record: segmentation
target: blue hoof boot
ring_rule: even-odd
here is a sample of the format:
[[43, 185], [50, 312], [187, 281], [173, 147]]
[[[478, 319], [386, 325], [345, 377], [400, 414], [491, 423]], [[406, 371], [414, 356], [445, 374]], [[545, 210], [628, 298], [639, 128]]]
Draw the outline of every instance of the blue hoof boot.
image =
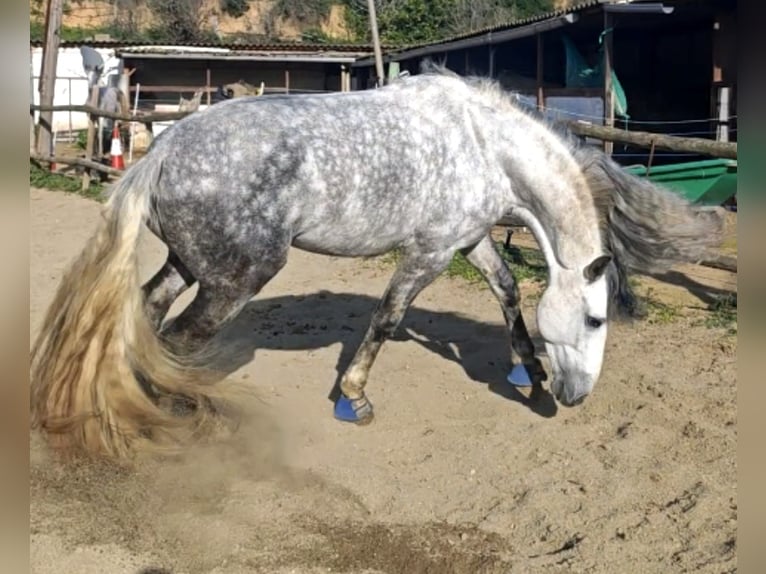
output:
[[507, 381], [514, 386], [523, 387], [527, 387], [533, 385], [527, 370], [523, 364], [516, 364], [507, 377]]
[[373, 409], [372, 405], [365, 396], [353, 400], [341, 395], [334, 406], [334, 415], [336, 419], [346, 422], [353, 422], [360, 425], [367, 424], [373, 420]]

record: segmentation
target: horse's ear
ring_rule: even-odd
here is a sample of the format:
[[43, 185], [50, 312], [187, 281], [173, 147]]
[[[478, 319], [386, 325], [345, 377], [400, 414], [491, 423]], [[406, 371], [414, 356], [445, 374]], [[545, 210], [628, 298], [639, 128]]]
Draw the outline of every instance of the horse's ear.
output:
[[612, 258], [608, 255], [602, 255], [593, 260], [584, 270], [583, 272], [585, 279], [589, 282], [595, 281], [603, 275]]

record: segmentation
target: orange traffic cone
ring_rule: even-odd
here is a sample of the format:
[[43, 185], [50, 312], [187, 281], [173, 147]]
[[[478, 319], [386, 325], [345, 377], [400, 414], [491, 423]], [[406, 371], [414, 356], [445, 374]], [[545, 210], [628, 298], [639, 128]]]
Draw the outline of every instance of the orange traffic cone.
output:
[[112, 134], [111, 148], [110, 152], [111, 160], [111, 167], [118, 170], [124, 170], [125, 166], [123, 156], [119, 129], [117, 123], [115, 122]]

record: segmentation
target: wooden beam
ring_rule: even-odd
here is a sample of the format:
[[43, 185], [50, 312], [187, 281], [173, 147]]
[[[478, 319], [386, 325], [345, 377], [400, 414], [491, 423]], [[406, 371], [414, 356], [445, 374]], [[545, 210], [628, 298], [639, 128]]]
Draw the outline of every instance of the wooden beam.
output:
[[720, 142], [708, 139], [673, 136], [639, 131], [630, 131], [604, 126], [600, 126], [571, 120], [562, 122], [574, 133], [578, 135], [595, 138], [604, 141], [625, 143], [645, 148], [650, 148], [654, 145], [657, 149], [685, 153], [691, 153], [729, 159], [737, 159], [737, 142]]
[[[613, 34], [611, 30], [613, 23], [612, 15], [604, 10], [604, 59], [603, 63], [604, 77], [604, 124], [609, 127], [614, 127], [614, 89], [612, 83], [613, 55]], [[613, 142], [604, 139], [604, 151], [611, 155], [613, 151]]]
[[[93, 156], [94, 139], [96, 126], [98, 120], [96, 115], [92, 114], [89, 117], [85, 154], [85, 160], [90, 162]], [[88, 107], [98, 110], [97, 106], [99, 94], [99, 88], [97, 84], [92, 86], [90, 97], [90, 104]], [[83, 191], [88, 189], [90, 185], [90, 174], [87, 169], [83, 172], [82, 183], [82, 189]], [[99, 149], [99, 157], [101, 151]]]
[[385, 82], [381, 45], [379, 37], [376, 9], [374, 0], [368, 0], [368, 10], [369, 20], [372, 37], [375, 62], [376, 77], [376, 87], [382, 86]]
[[[49, 0], [46, 13], [45, 28], [45, 39], [42, 50], [42, 59], [39, 83], [40, 105], [51, 105], [54, 99], [58, 52], [60, 41], [60, 31], [63, 14], [63, 0]], [[46, 111], [41, 111], [38, 121], [39, 125], [37, 136], [37, 152], [44, 155], [52, 153], [52, 112]]]
[[112, 112], [100, 109], [95, 106], [89, 105], [79, 105], [69, 106], [65, 105], [45, 106], [31, 104], [30, 110], [40, 110], [44, 109], [54, 111], [64, 111], [69, 110], [122, 121], [127, 122], [132, 122], [147, 123], [179, 120], [194, 112], [187, 111], [173, 112], [162, 112], [139, 114], [125, 114], [118, 112]]
[[211, 71], [209, 65], [206, 68], [206, 84], [205, 88], [207, 104], [209, 107], [211, 104], [211, 94], [212, 90], [211, 81]]
[[351, 91], [351, 81], [350, 70], [349, 66], [345, 64], [341, 64], [340, 68], [341, 72], [341, 91], [346, 92]]
[[737, 257], [721, 255], [716, 258], [709, 260], [704, 260], [699, 264], [709, 267], [728, 271], [733, 273], [737, 273]]
[[[724, 158], [737, 159], [737, 142], [718, 142], [714, 140], [674, 136], [638, 131], [631, 131], [569, 120], [560, 122], [567, 126], [572, 132], [578, 135], [609, 141], [627, 143], [638, 147], [651, 148], [653, 144], [658, 149], [681, 152], [687, 152]], [[123, 114], [101, 110], [93, 106], [82, 105], [74, 106], [41, 106], [32, 104], [29, 109], [69, 110], [83, 112], [128, 122], [132, 121], [144, 123], [178, 120], [194, 112], [165, 112], [149, 114]]]
[[[147, 85], [141, 84], [141, 92], [155, 92], [159, 93], [168, 92], [189, 92], [193, 93], [199, 91], [211, 93], [216, 91], [219, 88], [215, 86], [199, 86], [177, 85]], [[134, 85], [130, 87], [130, 91], [132, 92], [136, 91], [136, 86]]]
[[714, 19], [712, 38], [713, 42], [712, 57], [712, 74], [711, 99], [712, 117], [718, 117], [718, 122], [714, 122], [717, 139], [721, 141], [729, 141], [730, 94], [731, 96], [730, 80], [727, 75], [730, 58], [728, 52], [730, 43], [732, 42], [731, 29], [735, 29], [735, 25], [730, 27], [729, 13], [718, 13]]
[[[30, 153], [35, 153], [37, 148], [36, 147], [36, 143], [35, 122], [34, 111], [30, 109]], [[32, 50], [30, 47], [30, 101], [34, 103], [34, 71], [32, 65]]]
[[536, 55], [537, 59], [536, 80], [536, 88], [537, 106], [539, 110], [542, 110], [545, 106], [543, 86], [544, 80], [544, 59], [542, 35], [541, 33], [536, 33]]
[[85, 168], [103, 172], [113, 176], [121, 176], [124, 172], [94, 161], [76, 157], [69, 157], [50, 155], [43, 156], [35, 153], [30, 155], [30, 159], [40, 163], [52, 163], [85, 167]]
[[730, 104], [730, 88], [727, 86], [721, 86], [716, 89], [716, 93], [718, 120], [718, 125], [716, 129], [717, 139], [723, 142], [729, 142], [729, 128]]

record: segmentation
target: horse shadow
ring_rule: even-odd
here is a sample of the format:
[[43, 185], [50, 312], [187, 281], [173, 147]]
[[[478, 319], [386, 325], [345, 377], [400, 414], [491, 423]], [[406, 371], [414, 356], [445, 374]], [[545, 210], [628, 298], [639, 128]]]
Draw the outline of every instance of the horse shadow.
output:
[[[340, 378], [350, 363], [368, 327], [371, 314], [378, 302], [377, 298], [357, 294], [322, 291], [315, 294], [283, 296], [253, 300], [216, 336], [217, 348], [221, 350], [215, 358], [215, 367], [228, 375], [254, 360], [258, 349], [287, 350], [312, 350], [338, 344], [342, 346], [335, 366], [337, 375], [327, 399], [334, 401], [338, 395]], [[392, 340], [414, 342], [445, 359], [459, 364], [472, 382], [486, 385], [490, 391], [508, 400], [520, 403], [542, 417], [553, 417], [557, 411], [556, 401], [547, 390], [527, 396], [506, 381], [510, 366], [508, 332], [504, 325], [488, 324], [451, 312], [439, 312], [420, 308], [412, 305]], [[539, 356], [544, 355], [543, 340], [532, 338]]]

